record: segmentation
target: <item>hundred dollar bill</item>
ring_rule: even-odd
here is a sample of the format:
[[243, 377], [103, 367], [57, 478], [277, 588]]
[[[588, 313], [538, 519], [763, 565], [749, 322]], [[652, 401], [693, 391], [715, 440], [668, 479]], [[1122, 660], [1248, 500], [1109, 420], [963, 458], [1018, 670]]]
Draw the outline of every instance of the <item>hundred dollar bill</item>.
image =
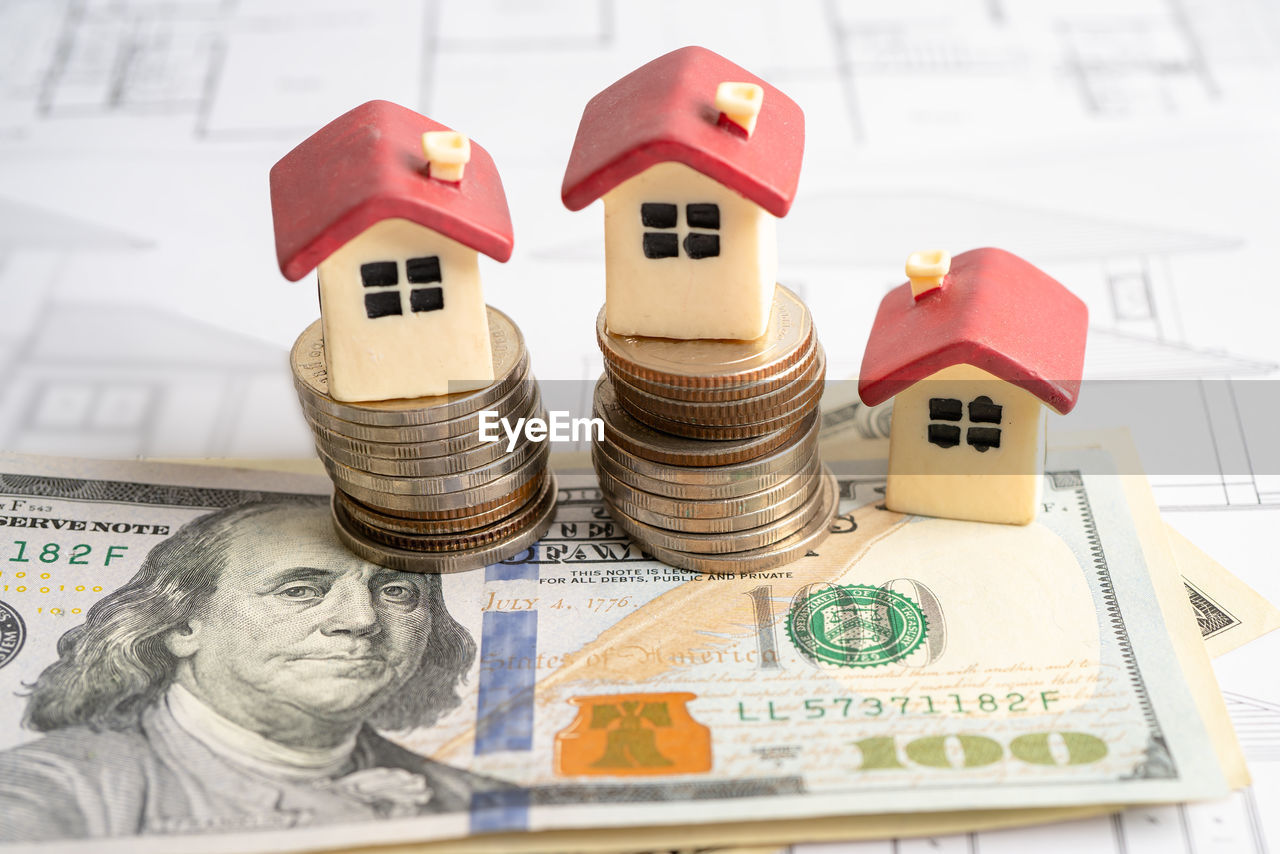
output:
[[[649, 559], [628, 542], [606, 514], [588, 475], [563, 488], [557, 518], [549, 537], [505, 564], [447, 577], [407, 575], [370, 566], [341, 550], [328, 527], [327, 480], [221, 469], [6, 458], [0, 467], [0, 839], [9, 846], [45, 840], [90, 840], [84, 850], [293, 850], [536, 831], [626, 828], [637, 845], [727, 844], [759, 838], [760, 821], [778, 819], [779, 839], [804, 837], [801, 828], [865, 814], [1183, 800], [1226, 791], [1204, 715], [1187, 688], [1124, 496], [1115, 479], [1078, 474], [1100, 470], [1098, 459], [1051, 458], [1045, 510], [1037, 524], [1022, 528], [914, 519], [879, 508], [876, 464], [846, 469], [837, 531], [820, 550], [781, 570], [728, 578], [675, 571]], [[715, 836], [716, 827], [736, 822], [755, 836]], [[572, 850], [542, 835], [544, 850]], [[504, 851], [501, 836], [476, 836]]]
[[[1166, 522], [1164, 528], [1173, 562], [1194, 615], [1196, 626], [1210, 656], [1216, 657], [1246, 644], [1280, 627], [1280, 610]], [[208, 460], [201, 463], [279, 471], [322, 474], [323, 468], [316, 460]], [[1063, 447], [1096, 447], [1105, 449], [1108, 454], [1133, 454], [1132, 445], [1125, 431], [1105, 431], [1101, 436], [1097, 432], [1077, 435]], [[591, 468], [590, 454], [583, 452], [560, 452], [552, 455], [551, 464], [558, 470], [583, 473]], [[842, 457], [846, 459], [870, 459], [887, 454], [887, 443], [857, 437], [851, 444], [863, 451], [857, 456]], [[837, 409], [833, 429], [834, 442], [839, 443], [842, 428]], [[832, 463], [841, 459], [836, 446], [825, 456]]]
[[1192, 608], [1200, 634], [1210, 655], [1218, 657], [1280, 627], [1280, 610], [1198, 548], [1179, 532], [1170, 527], [1167, 531], [1170, 547], [1174, 554], [1188, 600]]
[[[852, 844], [860, 840], [912, 837], [930, 837], [1068, 821], [1114, 812], [1124, 805], [1101, 804], [1089, 806], [901, 814], [767, 823], [742, 822], [702, 829], [689, 828], [669, 829], [667, 836], [654, 839], [702, 839], [704, 846], [715, 842], [715, 835], [694, 835], [699, 830], [713, 830], [724, 839], [751, 840], [769, 839], [786, 840], [754, 852], [797, 851], [790, 846], [798, 839], [837, 841]], [[1170, 549], [1207, 652], [1215, 658], [1274, 629], [1275, 607], [1185, 538], [1166, 525]], [[488, 840], [481, 838], [468, 839], [463, 850], [477, 854], [516, 854], [523, 851], [564, 850], [570, 845], [576, 850], [597, 852], [636, 851], [636, 831], [561, 834], [550, 840], [501, 834]], [[423, 854], [435, 845], [379, 846], [379, 854]], [[1206, 618], [1229, 608], [1231, 645], [1223, 644], [1222, 620]], [[1237, 749], [1228, 731], [1226, 750], [1219, 757], [1229, 764]], [[1228, 775], [1232, 788], [1248, 784], [1247, 775]], [[723, 854], [747, 849], [699, 848], [693, 850]], [[1195, 600], [1200, 595], [1215, 603], [1214, 610], [1207, 610]], [[1149, 545], [1158, 550], [1160, 541], [1152, 537]], [[1183, 629], [1192, 628], [1184, 619]]]

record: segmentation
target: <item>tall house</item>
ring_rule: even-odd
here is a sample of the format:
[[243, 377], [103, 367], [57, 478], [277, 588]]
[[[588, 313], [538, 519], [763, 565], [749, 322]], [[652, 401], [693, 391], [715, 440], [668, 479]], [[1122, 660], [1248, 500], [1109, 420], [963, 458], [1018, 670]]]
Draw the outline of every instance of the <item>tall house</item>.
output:
[[605, 212], [606, 284], [606, 320], [610, 333], [675, 338], [755, 339], [765, 332], [773, 299], [777, 268], [775, 219], [788, 213], [798, 184], [804, 144], [804, 116], [799, 106], [782, 92], [724, 57], [701, 47], [685, 47], [653, 60], [596, 95], [586, 106], [563, 181], [562, 200], [570, 210], [578, 210], [603, 197]]

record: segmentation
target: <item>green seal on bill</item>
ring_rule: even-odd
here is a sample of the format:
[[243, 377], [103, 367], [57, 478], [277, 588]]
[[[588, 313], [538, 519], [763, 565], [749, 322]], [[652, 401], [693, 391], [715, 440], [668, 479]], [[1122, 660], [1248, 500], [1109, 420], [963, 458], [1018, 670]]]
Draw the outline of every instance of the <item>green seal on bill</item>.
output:
[[891, 590], [865, 585], [822, 585], [820, 589], [798, 598], [788, 614], [787, 629], [793, 643], [802, 654], [817, 662], [850, 667], [873, 667], [899, 661], [921, 646], [927, 635], [927, 622], [919, 605], [909, 597]]

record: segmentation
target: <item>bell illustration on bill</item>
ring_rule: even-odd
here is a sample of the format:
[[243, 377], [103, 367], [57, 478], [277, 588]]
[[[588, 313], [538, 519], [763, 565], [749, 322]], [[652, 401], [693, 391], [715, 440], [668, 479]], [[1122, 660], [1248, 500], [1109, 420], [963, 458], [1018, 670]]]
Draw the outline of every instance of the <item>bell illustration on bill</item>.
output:
[[690, 692], [620, 694], [574, 697], [570, 701], [579, 707], [578, 717], [555, 737], [555, 768], [558, 776], [588, 775], [630, 776], [705, 772], [711, 769], [711, 730], [690, 716], [687, 703], [698, 696]]

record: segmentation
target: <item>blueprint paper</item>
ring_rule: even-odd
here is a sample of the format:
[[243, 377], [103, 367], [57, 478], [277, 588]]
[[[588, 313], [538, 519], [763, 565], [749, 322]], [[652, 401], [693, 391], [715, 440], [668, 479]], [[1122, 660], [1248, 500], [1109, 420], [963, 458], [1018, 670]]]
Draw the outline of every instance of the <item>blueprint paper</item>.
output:
[[[12, 0], [0, 6], [0, 310], [0, 448], [23, 452], [125, 457], [305, 457], [313, 452], [284, 367], [291, 341], [318, 313], [311, 279], [287, 284], [276, 269], [265, 174], [273, 162], [320, 125], [370, 97], [393, 99], [468, 133], [493, 154], [505, 181], [517, 238], [510, 264], [483, 263], [487, 299], [521, 324], [539, 377], [571, 397], [601, 369], [591, 330], [604, 293], [600, 207], [572, 214], [559, 205], [559, 183], [582, 107], [591, 95], [643, 62], [682, 44], [702, 43], [768, 79], [800, 103], [807, 116], [806, 160], [795, 208], [780, 224], [780, 278], [813, 309], [834, 379], [854, 376], [877, 303], [913, 249], [998, 245], [1030, 259], [1086, 299], [1092, 314], [1086, 380], [1168, 378], [1186, 384], [1172, 411], [1191, 425], [1215, 471], [1153, 477], [1156, 495], [1172, 525], [1270, 600], [1280, 599], [1268, 538], [1280, 518], [1280, 469], [1264, 465], [1275, 430], [1266, 413], [1250, 408], [1247, 383], [1275, 379], [1280, 358], [1273, 260], [1280, 219], [1280, 5], [1266, 0], [1051, 0], [1036, 4], [996, 0], [649, 2], [550, 0], [312, 0]], [[821, 850], [942, 850], [1263, 851], [1280, 847], [1280, 816], [1264, 807], [1280, 799], [1280, 641], [1272, 634], [1215, 663], [1256, 781], [1223, 804], [1128, 811], [1114, 818], [945, 840]]]

